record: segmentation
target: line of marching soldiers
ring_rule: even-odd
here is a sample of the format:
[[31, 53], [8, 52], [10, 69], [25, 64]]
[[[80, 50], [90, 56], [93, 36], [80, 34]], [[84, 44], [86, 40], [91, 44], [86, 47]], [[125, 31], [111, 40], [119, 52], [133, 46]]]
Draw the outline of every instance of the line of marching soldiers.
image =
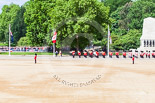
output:
[[[99, 58], [99, 52], [98, 51], [94, 52], [93, 51], [93, 50], [88, 51], [87, 53], [86, 49], [83, 53], [83, 55], [86, 59], [89, 55], [90, 58], [93, 58], [94, 54], [96, 58]], [[78, 51], [77, 54], [79, 57], [80, 59], [82, 55], [80, 51]], [[74, 59], [75, 56], [75, 51], [74, 50], [71, 52]], [[105, 53], [104, 58], [106, 55]]]
[[[98, 51], [95, 51], [95, 52], [92, 50], [88, 51], [87, 53], [86, 49], [83, 53], [83, 55], [86, 59], [88, 57], [93, 58], [95, 56], [97, 58], [99, 58], [100, 54]], [[147, 57], [145, 58], [150, 58], [151, 56], [152, 53], [152, 57], [155, 58], [155, 52], [149, 53], [151, 52], [145, 52], [147, 53], [141, 52], [140, 54], [140, 58], [144, 58], [145, 55]], [[134, 55], [132, 52], [128, 52], [128, 57], [131, 58], [133, 57], [133, 54], [136, 59], [137, 57], [138, 59], [138, 52], [135, 52]], [[117, 59], [118, 57], [119, 59], [120, 53], [118, 52], [114, 52], [116, 53], [110, 52], [109, 53], [109, 57], [112, 58], [114, 53]], [[104, 59], [106, 57], [106, 53], [104, 50], [101, 54]], [[126, 58], [127, 57], [127, 53], [124, 51], [122, 54], [123, 58]], [[82, 55], [82, 54], [79, 50], [77, 53], [77, 54], [79, 57], [80, 59]], [[76, 53], [74, 50], [70, 53], [72, 53], [72, 57], [75, 58], [75, 53]]]
[[[149, 52], [145, 52], [141, 51], [139, 54], [140, 58], [146, 58], [144, 57], [149, 58], [151, 58], [152, 55], [152, 58], [155, 58], [155, 52], [150, 53], [150, 50]], [[131, 54], [133, 53], [131, 52], [130, 51], [128, 55], [130, 55], [128, 56], [132, 58], [132, 55], [135, 55], [136, 58], [138, 58], [138, 52], [135, 52], [135, 54]]]

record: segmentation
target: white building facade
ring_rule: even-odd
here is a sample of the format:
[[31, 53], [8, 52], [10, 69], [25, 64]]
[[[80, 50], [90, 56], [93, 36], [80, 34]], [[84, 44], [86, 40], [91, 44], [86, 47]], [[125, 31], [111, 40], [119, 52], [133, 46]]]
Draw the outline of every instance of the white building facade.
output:
[[141, 43], [139, 44], [141, 44], [139, 48], [138, 47], [138, 51], [151, 51], [149, 52], [155, 51], [155, 18], [149, 17], [147, 18], [145, 18], [143, 24], [143, 32], [141, 37], [140, 40]]

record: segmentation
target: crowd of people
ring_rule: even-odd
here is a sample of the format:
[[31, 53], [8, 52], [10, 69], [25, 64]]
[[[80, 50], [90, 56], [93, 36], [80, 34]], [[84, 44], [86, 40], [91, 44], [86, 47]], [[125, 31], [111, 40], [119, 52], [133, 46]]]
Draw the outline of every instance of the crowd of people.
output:
[[[49, 51], [49, 48], [47, 47], [11, 47], [10, 50], [13, 52], [45, 52]], [[0, 47], [0, 52], [8, 52], [9, 51], [9, 48], [7, 47]]]

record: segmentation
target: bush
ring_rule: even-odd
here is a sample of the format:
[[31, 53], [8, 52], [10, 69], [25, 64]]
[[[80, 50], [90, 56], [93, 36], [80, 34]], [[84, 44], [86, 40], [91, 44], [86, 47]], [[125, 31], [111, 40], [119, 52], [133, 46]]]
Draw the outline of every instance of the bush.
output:
[[29, 39], [26, 37], [21, 37], [17, 44], [19, 46], [30, 46], [29, 43]]
[[117, 38], [117, 41], [116, 39], [112, 45], [113, 49], [118, 50], [122, 50], [137, 49], [140, 45], [140, 38], [142, 33], [141, 32], [141, 31], [134, 29], [132, 30], [130, 30], [126, 35], [120, 36]]

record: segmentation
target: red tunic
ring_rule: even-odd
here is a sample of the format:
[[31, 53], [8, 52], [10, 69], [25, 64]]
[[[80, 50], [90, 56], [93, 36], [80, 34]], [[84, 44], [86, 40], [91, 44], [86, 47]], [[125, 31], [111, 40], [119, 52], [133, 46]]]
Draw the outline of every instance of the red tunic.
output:
[[84, 52], [84, 55], [87, 56], [87, 52]]
[[75, 52], [72, 52], [72, 55], [75, 55]]
[[114, 53], [118, 56], [119, 54], [119, 52]]
[[124, 51], [123, 56], [126, 56], [126, 52], [125, 53]]
[[91, 55], [93, 55], [92, 51], [90, 54]]
[[112, 56], [112, 52], [111, 52], [108, 54]]
[[141, 56], [144, 56], [144, 53], [140, 53]]
[[107, 54], [104, 52], [101, 54], [104, 56]]
[[134, 62], [134, 57], [132, 59]]
[[78, 55], [81, 56], [81, 52], [79, 52]]
[[34, 58], [36, 61], [37, 57], [37, 56], [35, 56]]
[[100, 53], [96, 52], [96, 55], [99, 56], [99, 54]]

